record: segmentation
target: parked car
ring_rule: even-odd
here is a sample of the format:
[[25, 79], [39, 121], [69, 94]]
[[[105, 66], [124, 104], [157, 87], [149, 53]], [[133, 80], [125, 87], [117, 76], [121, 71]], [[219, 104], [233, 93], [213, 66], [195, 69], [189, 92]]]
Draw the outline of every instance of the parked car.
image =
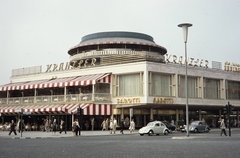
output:
[[139, 129], [139, 133], [142, 137], [145, 134], [149, 134], [147, 135], [152, 136], [154, 134], [158, 135], [161, 134], [167, 135], [170, 131], [169, 130], [163, 122], [159, 121], [152, 121], [154, 122], [149, 122], [146, 126]]
[[168, 121], [163, 121], [163, 122], [169, 130], [171, 132], [175, 130], [176, 128], [176, 126], [171, 124], [172, 123], [166, 122]]
[[[209, 132], [211, 130], [210, 127], [205, 123], [207, 122], [201, 121], [193, 121], [189, 126], [189, 132], [199, 133], [200, 132]], [[186, 132], [187, 131], [187, 127], [186, 125], [184, 129], [182, 129], [182, 132]]]

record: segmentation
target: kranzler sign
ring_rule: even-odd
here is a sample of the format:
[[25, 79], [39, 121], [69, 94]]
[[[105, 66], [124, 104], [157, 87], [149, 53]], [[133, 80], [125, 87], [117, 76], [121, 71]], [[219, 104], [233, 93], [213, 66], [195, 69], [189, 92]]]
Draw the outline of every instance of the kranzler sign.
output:
[[186, 58], [188, 59], [183, 60], [184, 58], [182, 56], [178, 57], [175, 55], [171, 55], [165, 54], [165, 63], [173, 63], [182, 65], [183, 64], [187, 63], [187, 65], [192, 66], [201, 67], [208, 68], [208, 62], [209, 64], [208, 60], [198, 59], [190, 58]]

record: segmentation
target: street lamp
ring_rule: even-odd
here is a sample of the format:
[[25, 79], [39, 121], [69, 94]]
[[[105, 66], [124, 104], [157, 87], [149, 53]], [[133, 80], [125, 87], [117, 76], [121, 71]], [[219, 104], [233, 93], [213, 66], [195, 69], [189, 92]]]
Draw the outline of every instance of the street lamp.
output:
[[185, 66], [186, 70], [185, 75], [185, 85], [186, 101], [186, 121], [187, 131], [186, 129], [187, 133], [187, 137], [189, 137], [189, 125], [188, 110], [188, 88], [187, 73], [187, 66], [188, 62], [187, 57], [187, 47], [186, 43], [187, 44], [188, 28], [189, 27], [190, 27], [193, 25], [189, 23], [181, 23], [183, 24], [179, 24], [178, 27], [181, 27], [183, 31], [183, 34], [185, 46]]

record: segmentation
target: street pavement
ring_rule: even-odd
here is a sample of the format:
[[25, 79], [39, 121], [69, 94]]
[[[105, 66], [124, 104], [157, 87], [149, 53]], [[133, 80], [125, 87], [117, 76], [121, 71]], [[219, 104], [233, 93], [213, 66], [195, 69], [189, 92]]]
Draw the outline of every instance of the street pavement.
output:
[[[22, 134], [17, 132], [17, 135], [16, 135], [12, 132], [10, 136], [8, 135], [9, 133], [9, 131], [0, 131], [0, 139], [2, 138], [21, 139], [31, 139], [50, 138], [60, 138], [73, 137], [77, 137], [75, 136], [74, 136], [72, 131], [67, 131], [66, 135], [63, 131], [60, 135], [59, 131], [58, 130], [55, 134], [51, 132], [33, 131], [23, 131], [23, 133]], [[189, 137], [186, 136], [186, 133], [184, 133], [177, 131], [173, 131], [173, 133], [170, 133], [169, 136], [173, 139], [191, 139], [203, 137], [209, 137], [209, 134], [203, 133], [194, 134], [192, 133], [189, 134]], [[118, 129], [115, 133], [116, 134], [110, 134], [110, 130], [106, 131], [97, 130], [91, 131], [85, 131], [85, 130], [80, 132], [80, 136], [82, 137], [87, 136], [97, 136], [118, 135], [122, 135]], [[211, 137], [219, 137], [219, 134], [214, 134], [214, 135], [211, 133], [220, 133], [220, 129], [218, 129], [214, 128], [216, 129], [211, 129], [210, 133]], [[129, 130], [124, 130], [124, 135], [131, 135], [138, 134], [138, 130], [134, 130], [131, 134]], [[240, 137], [240, 133], [236, 133], [233, 131], [237, 131], [240, 129], [232, 129], [232, 135], [236, 135]]]

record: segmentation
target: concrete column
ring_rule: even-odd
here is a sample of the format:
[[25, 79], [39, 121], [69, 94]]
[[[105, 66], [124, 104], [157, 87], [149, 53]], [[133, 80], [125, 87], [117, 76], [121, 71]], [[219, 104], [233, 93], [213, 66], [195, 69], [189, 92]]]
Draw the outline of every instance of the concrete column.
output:
[[180, 110], [176, 109], [176, 118], [175, 122], [179, 121], [179, 111]]
[[199, 120], [201, 120], [201, 110], [199, 110], [199, 115], [198, 113], [199, 117]]
[[66, 98], [67, 90], [65, 85], [64, 90], [64, 102], [66, 102]]
[[146, 123], [146, 115], [144, 115], [144, 123], [143, 121], [145, 127]]
[[153, 109], [151, 107], [150, 112], [150, 120], [153, 120]]
[[124, 108], [122, 108], [121, 111], [121, 119], [124, 119]]

